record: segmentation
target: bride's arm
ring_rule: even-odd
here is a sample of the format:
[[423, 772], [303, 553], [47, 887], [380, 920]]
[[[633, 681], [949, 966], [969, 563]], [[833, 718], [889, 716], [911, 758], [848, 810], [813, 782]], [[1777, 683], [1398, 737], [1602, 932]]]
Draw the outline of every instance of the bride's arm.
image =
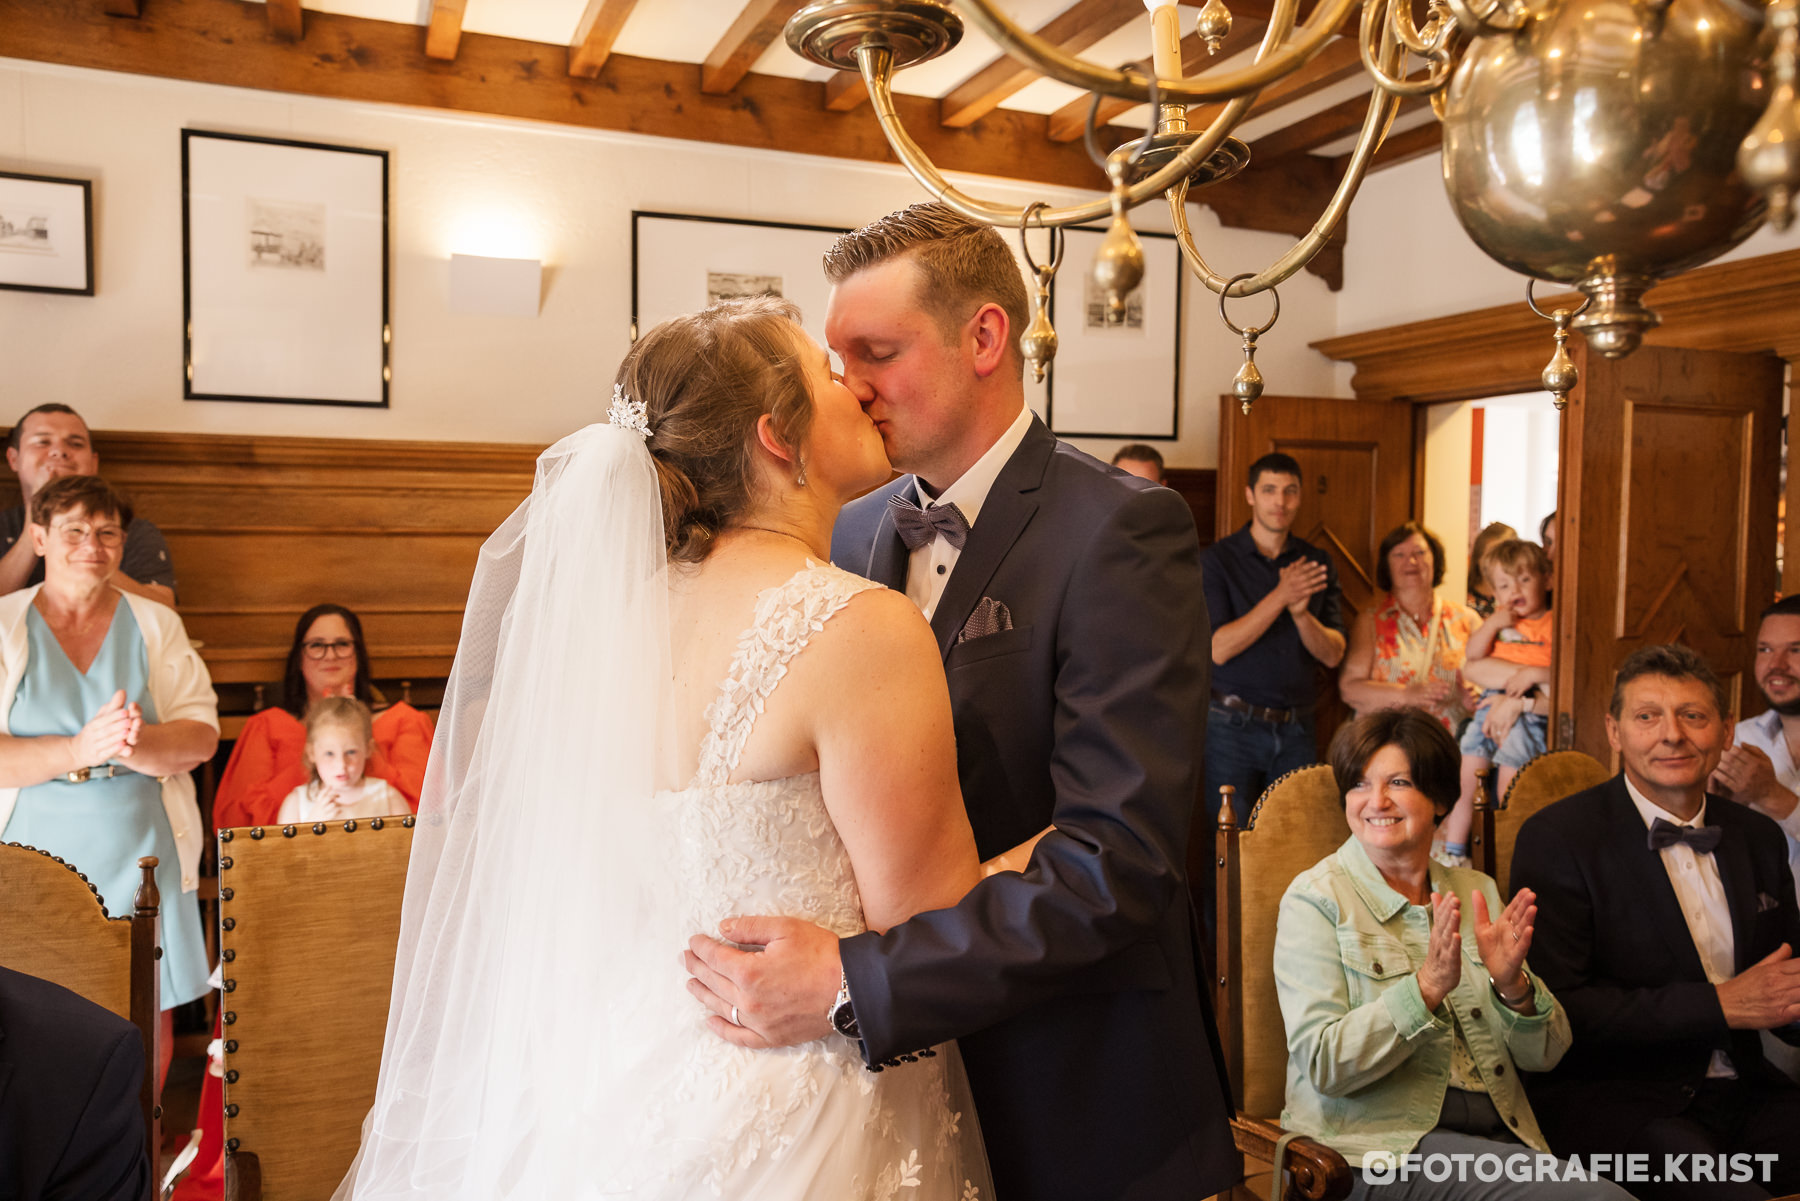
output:
[[982, 863], [980, 872], [984, 878], [1004, 871], [1014, 871], [1023, 872], [1028, 865], [1032, 852], [1040, 840], [1055, 827], [1048, 826], [1022, 843]]
[[826, 806], [851, 859], [869, 928], [882, 931], [918, 912], [954, 905], [981, 876], [974, 840], [960, 794], [948, 691], [935, 639], [916, 607], [900, 593], [882, 590], [862, 593], [831, 621], [811, 646], [819, 658], [808, 666], [811, 722]]

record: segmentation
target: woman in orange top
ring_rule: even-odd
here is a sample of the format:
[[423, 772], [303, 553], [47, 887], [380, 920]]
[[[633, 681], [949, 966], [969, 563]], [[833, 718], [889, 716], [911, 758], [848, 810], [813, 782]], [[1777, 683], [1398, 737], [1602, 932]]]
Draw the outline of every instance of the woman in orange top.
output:
[[[299, 620], [287, 663], [281, 704], [251, 716], [240, 734], [215, 795], [212, 817], [217, 828], [274, 824], [283, 798], [309, 778], [304, 761], [305, 729], [301, 720], [308, 704], [324, 696], [341, 695], [372, 703], [369, 658], [358, 617], [351, 611], [336, 604], [321, 604], [307, 611]], [[402, 701], [383, 710], [374, 717], [374, 741], [366, 775], [388, 780], [416, 811], [434, 728], [428, 717]]]

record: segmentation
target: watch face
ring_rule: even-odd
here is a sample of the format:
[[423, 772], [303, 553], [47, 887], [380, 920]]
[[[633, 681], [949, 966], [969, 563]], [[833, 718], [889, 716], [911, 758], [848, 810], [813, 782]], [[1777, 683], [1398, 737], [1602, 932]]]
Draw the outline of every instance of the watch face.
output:
[[839, 1003], [832, 1013], [831, 1024], [836, 1031], [848, 1038], [858, 1038], [859, 1032], [854, 1012], [850, 1001], [846, 1000]]

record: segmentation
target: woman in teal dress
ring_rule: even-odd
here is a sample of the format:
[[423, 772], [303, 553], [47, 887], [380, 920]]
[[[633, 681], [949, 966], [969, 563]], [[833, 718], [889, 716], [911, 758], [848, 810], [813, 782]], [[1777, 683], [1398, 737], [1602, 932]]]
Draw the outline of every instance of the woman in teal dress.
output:
[[210, 972], [195, 897], [202, 830], [189, 771], [213, 755], [218, 737], [216, 702], [208, 675], [174, 610], [146, 598], [124, 593], [109, 582], [119, 566], [131, 507], [97, 476], [68, 476], [43, 487], [32, 499], [29, 534], [46, 567], [44, 584], [0, 597], [0, 840], [38, 847], [70, 863], [94, 885], [111, 916], [129, 914], [139, 878], [138, 857], [155, 854], [161, 898], [161, 1002], [165, 1010], [203, 995]]

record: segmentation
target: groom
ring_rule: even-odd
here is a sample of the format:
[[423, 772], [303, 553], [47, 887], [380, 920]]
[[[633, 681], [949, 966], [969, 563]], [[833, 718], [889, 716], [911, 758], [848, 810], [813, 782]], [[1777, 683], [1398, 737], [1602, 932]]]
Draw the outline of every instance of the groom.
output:
[[728, 938], [765, 949], [752, 954], [703, 937], [690, 943], [691, 989], [721, 1016], [737, 1008], [733, 1040], [748, 1046], [792, 1045], [853, 1027], [869, 1064], [959, 1038], [1000, 1198], [1190, 1201], [1224, 1190], [1240, 1173], [1227, 1123], [1231, 1110], [1212, 1022], [1199, 981], [1185, 866], [1207, 710], [1210, 640], [1193, 519], [1179, 495], [1131, 478], [1056, 440], [1025, 406], [1019, 340], [1028, 304], [1017, 263], [997, 232], [933, 203], [916, 205], [840, 238], [828, 254], [827, 340], [903, 478], [844, 509], [832, 545], [836, 564], [907, 593], [929, 618], [943, 654], [953, 709], [962, 791], [982, 858], [989, 859], [1049, 828], [1024, 870], [988, 876], [954, 908], [922, 914], [887, 931], [842, 939], [798, 919], [746, 917], [725, 924]]

